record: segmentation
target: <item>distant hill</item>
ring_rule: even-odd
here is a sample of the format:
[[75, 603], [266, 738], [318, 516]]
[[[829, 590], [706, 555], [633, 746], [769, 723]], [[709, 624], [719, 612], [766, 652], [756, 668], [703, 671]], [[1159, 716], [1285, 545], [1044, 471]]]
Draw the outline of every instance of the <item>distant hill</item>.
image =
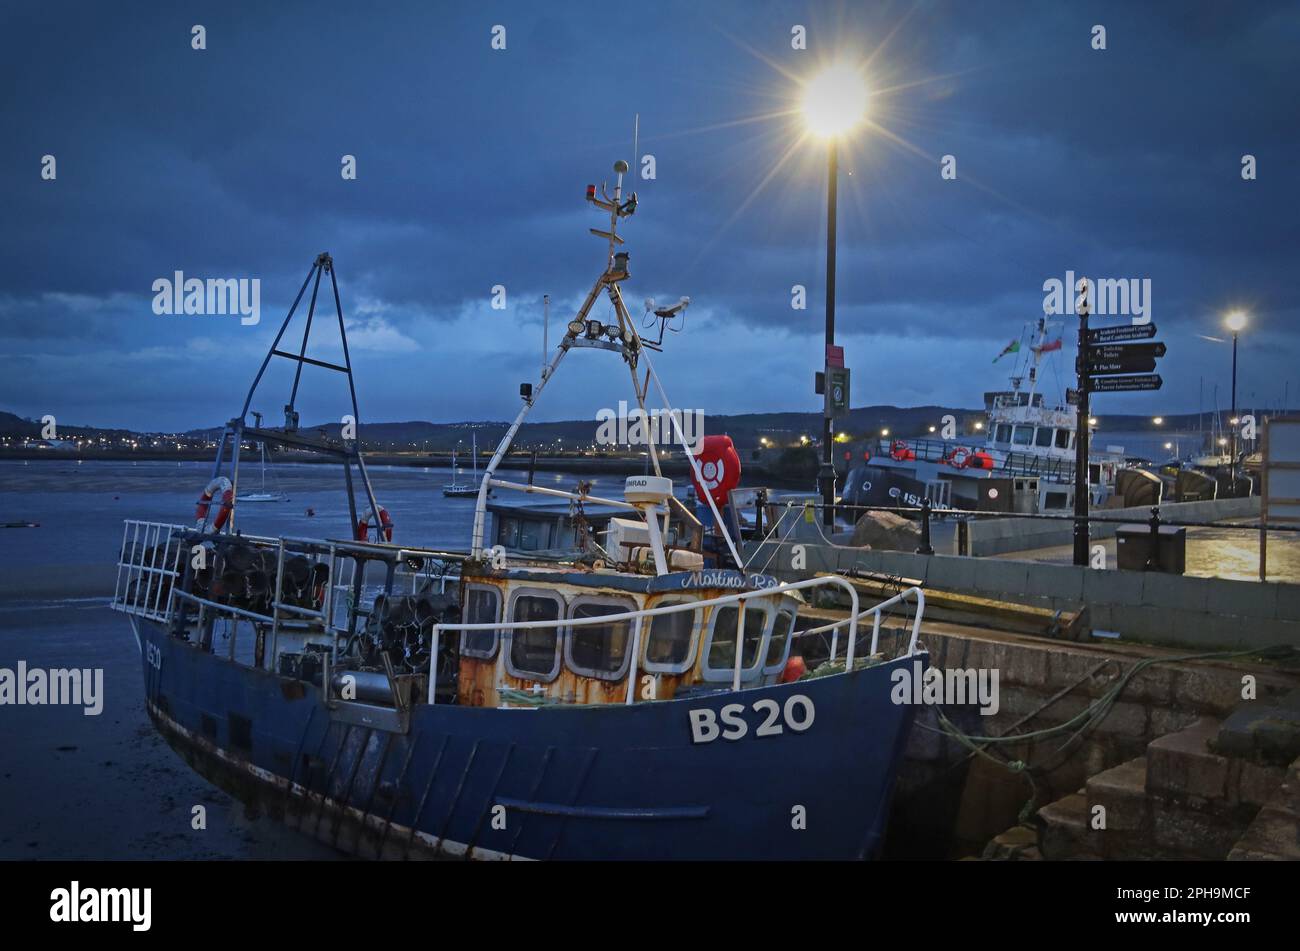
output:
[[[360, 431], [366, 449], [447, 451], [459, 447], [467, 449], [476, 435], [481, 452], [493, 448], [509, 427], [505, 421], [469, 421], [446, 423], [413, 420], [400, 422], [363, 422]], [[915, 407], [879, 405], [855, 408], [848, 415], [836, 420], [835, 430], [856, 439], [879, 434], [884, 428], [901, 437], [928, 434], [930, 426], [941, 426], [944, 415], [954, 416], [960, 433], [970, 433], [975, 422], [985, 419], [983, 410], [930, 405]], [[705, 417], [705, 434], [729, 434], [742, 450], [759, 446], [762, 438], [777, 446], [797, 443], [804, 434], [814, 441], [820, 437], [822, 424], [820, 413], [778, 412]], [[516, 439], [516, 448], [578, 449], [593, 443], [598, 423], [593, 419], [525, 423]], [[1159, 428], [1149, 416], [1104, 414], [1107, 431], [1188, 431], [1210, 423], [1213, 413], [1167, 416]], [[34, 437], [40, 434], [40, 422], [0, 410], [0, 436]], [[59, 424], [59, 434], [117, 438], [147, 435], [124, 430]], [[178, 434], [192, 440], [211, 440], [220, 435], [220, 427], [209, 427]], [[337, 422], [301, 427], [305, 432], [322, 432], [337, 439], [341, 426]]]

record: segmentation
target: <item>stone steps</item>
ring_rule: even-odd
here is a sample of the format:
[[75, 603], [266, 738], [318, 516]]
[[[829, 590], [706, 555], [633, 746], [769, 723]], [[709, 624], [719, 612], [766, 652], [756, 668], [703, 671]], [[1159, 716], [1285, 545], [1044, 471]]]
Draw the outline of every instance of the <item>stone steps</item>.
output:
[[1007, 830], [989, 842], [980, 858], [984, 860], [1003, 861], [1034, 861], [1043, 859], [1038, 845], [1039, 837], [1038, 830], [1032, 826], [1018, 825]]
[[[1037, 815], [1040, 857], [1047, 859], [1146, 859], [1221, 860], [1229, 856], [1237, 858], [1300, 858], [1300, 759], [1291, 765], [1290, 772], [1271, 764], [1221, 753], [1220, 722], [1205, 717], [1186, 728], [1150, 741], [1145, 756], [1129, 760], [1090, 776], [1084, 788], [1041, 808]], [[991, 842], [985, 858], [1012, 858], [1030, 848], [1014, 828]]]
[[1284, 779], [1274, 794], [1261, 809], [1242, 837], [1228, 854], [1228, 860], [1279, 860], [1300, 861], [1300, 757], [1291, 764]]
[[1089, 828], [1089, 817], [1088, 804], [1085, 792], [1081, 791], [1062, 798], [1039, 809], [1036, 818], [1038, 823], [1039, 847], [1042, 857], [1049, 860], [1086, 860], [1101, 858], [1100, 853], [1095, 850], [1096, 841]]

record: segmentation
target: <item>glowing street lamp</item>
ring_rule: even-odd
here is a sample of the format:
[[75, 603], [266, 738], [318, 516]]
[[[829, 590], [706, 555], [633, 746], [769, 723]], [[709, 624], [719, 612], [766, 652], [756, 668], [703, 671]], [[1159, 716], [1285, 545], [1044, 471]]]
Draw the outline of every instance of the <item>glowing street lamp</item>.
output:
[[1233, 344], [1232, 359], [1231, 412], [1233, 418], [1230, 453], [1231, 457], [1231, 472], [1233, 492], [1235, 496], [1237, 481], [1237, 450], [1236, 446], [1237, 430], [1237, 415], [1236, 396], [1238, 335], [1240, 331], [1244, 329], [1248, 321], [1247, 315], [1241, 309], [1231, 312], [1225, 316], [1224, 323], [1227, 329], [1231, 331]]
[[1162, 425], [1164, 421], [1162, 417], [1158, 416], [1153, 418], [1153, 423], [1157, 426]]
[[826, 292], [824, 386], [823, 464], [820, 475], [823, 503], [823, 522], [828, 529], [834, 525], [835, 473], [832, 453], [833, 431], [829, 361], [830, 347], [834, 344], [838, 154], [838, 141], [859, 125], [865, 116], [867, 107], [867, 90], [861, 71], [851, 63], [842, 60], [831, 64], [804, 84], [801, 109], [806, 127], [813, 135], [826, 141], [828, 154], [828, 194]]

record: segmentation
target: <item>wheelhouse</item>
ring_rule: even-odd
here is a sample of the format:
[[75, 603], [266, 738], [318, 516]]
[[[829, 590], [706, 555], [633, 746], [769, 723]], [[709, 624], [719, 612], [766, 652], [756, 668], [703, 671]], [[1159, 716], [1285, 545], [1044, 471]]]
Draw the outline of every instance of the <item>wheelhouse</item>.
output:
[[[506, 571], [461, 576], [462, 619], [470, 624], [519, 626], [461, 631], [458, 644], [457, 703], [470, 706], [535, 705], [550, 703], [591, 704], [667, 699], [734, 686], [738, 650], [741, 687], [773, 684], [780, 679], [790, 655], [791, 635], [802, 598], [794, 591], [717, 604], [709, 603], [755, 585], [776, 585], [772, 578], [734, 573], [681, 572], [654, 578], [607, 570], [577, 571], [571, 566], [514, 568]], [[739, 584], [701, 584], [696, 579], [732, 575]], [[663, 608], [673, 609], [637, 618], [628, 615]], [[609, 623], [592, 623], [607, 616]]]

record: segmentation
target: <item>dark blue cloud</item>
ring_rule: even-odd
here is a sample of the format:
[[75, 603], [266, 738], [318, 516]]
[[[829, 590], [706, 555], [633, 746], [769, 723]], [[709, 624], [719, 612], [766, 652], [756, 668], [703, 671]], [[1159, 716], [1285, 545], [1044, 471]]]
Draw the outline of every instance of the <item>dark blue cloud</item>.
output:
[[[809, 381], [821, 350], [825, 152], [799, 137], [793, 80], [838, 49], [870, 56], [876, 127], [863, 130], [842, 150], [838, 326], [855, 371], [854, 402], [974, 404], [1001, 379], [987, 361], [1041, 309], [1043, 281], [1071, 270], [1091, 276], [1151, 278], [1154, 317], [1170, 347], [1160, 397], [1108, 397], [1099, 412], [1195, 410], [1202, 380], [1226, 393], [1228, 348], [1212, 341], [1224, 308], [1246, 305], [1255, 318], [1242, 343], [1242, 392], [1276, 404], [1294, 371], [1300, 323], [1289, 280], [1297, 248], [1295, 160], [1300, 14], [1294, 4], [762, 3], [518, 3], [36, 4], [6, 11], [0, 24], [0, 104], [7, 136], [0, 154], [0, 335], [7, 357], [0, 408], [80, 422], [162, 427], [212, 423], [230, 415], [317, 251], [335, 254], [366, 418], [501, 418], [513, 412], [515, 385], [540, 363], [540, 295], [551, 293], [555, 328], [582, 297], [602, 262], [581, 189], [631, 153], [632, 114], [641, 114], [641, 150], [655, 156], [658, 178], [637, 183], [642, 211], [625, 227], [634, 270], [625, 293], [638, 314], [642, 297], [693, 297], [687, 331], [658, 362], [677, 402], [716, 412], [816, 408]], [[226, 318], [153, 315], [151, 283], [178, 270], [192, 277], [259, 277], [264, 319], [254, 328]], [[550, 418], [589, 415], [597, 386], [626, 386], [621, 365], [580, 353], [541, 411]], [[337, 415], [337, 380], [313, 376], [305, 413]], [[1242, 154], [1258, 157], [1259, 180], [1240, 179]], [[938, 159], [956, 156], [958, 181], [940, 180]], [[57, 156], [58, 181], [39, 179], [43, 154]], [[790, 49], [792, 25], [808, 27], [809, 50]], [[808, 310], [790, 309], [791, 285], [807, 286]], [[342, 155], [357, 156], [358, 180], [340, 179]], [[507, 286], [507, 310], [488, 308], [493, 285]], [[207, 27], [207, 50], [189, 48], [193, 23]], [[492, 25], [506, 26], [507, 50], [490, 49]], [[1090, 48], [1093, 25], [1107, 27], [1107, 50]]]

